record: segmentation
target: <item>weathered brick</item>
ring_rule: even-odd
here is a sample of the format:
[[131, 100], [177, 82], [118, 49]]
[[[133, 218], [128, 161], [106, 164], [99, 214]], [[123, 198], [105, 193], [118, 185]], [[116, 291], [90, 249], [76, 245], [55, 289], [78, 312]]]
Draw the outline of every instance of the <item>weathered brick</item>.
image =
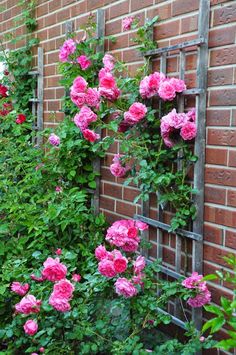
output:
[[129, 217], [133, 217], [136, 212], [136, 208], [135, 206], [128, 203], [123, 202], [119, 201], [116, 201], [116, 212], [118, 213]]
[[213, 29], [209, 31], [209, 48], [214, 47], [218, 47], [230, 44], [233, 44], [235, 40], [236, 26], [232, 26], [231, 25], [230, 30], [218, 29]]
[[112, 23], [107, 23], [106, 26], [105, 31], [106, 29], [106, 35], [113, 35], [119, 33], [121, 30], [121, 20], [118, 20], [114, 21], [110, 22]]
[[[229, 206], [236, 207], [236, 190], [228, 190], [227, 197], [227, 203]], [[236, 248], [236, 245], [235, 246]]]
[[228, 150], [224, 149], [206, 148], [206, 162], [207, 164], [222, 165], [227, 165], [227, 151]]
[[106, 195], [110, 196], [114, 198], [122, 199], [122, 187], [117, 185], [112, 184], [104, 183], [104, 195]]
[[236, 105], [236, 90], [235, 88], [231, 89], [227, 89], [211, 90], [210, 93], [210, 105], [215, 106], [231, 106]]
[[171, 18], [171, 4], [166, 4], [162, 6], [158, 6], [157, 8], [151, 9], [147, 11], [147, 16], [148, 18], [152, 18], [158, 15], [159, 16], [159, 20], [162, 21], [166, 19]]
[[234, 150], [229, 150], [229, 166], [234, 167], [236, 167], [236, 151]]
[[235, 249], [236, 243], [236, 232], [233, 232], [228, 230], [226, 231], [225, 242], [225, 246], [231, 248]]
[[208, 86], [221, 86], [231, 84], [233, 83], [233, 68], [225, 68], [221, 69], [213, 69], [208, 71]]
[[60, 25], [53, 26], [53, 27], [48, 29], [47, 32], [48, 30], [48, 38], [50, 38], [57, 37], [61, 35], [61, 25], [59, 24]]
[[57, 22], [61, 22], [65, 20], [70, 18], [70, 9], [68, 8], [66, 8], [62, 10], [58, 12], [57, 12], [56, 16], [57, 20]]
[[190, 16], [181, 20], [181, 33], [184, 33], [196, 31], [198, 27], [198, 16], [196, 15], [192, 16]]
[[208, 130], [208, 132], [207, 143], [211, 145], [235, 146], [236, 144], [236, 129], [228, 130], [230, 129], [212, 129], [214, 128]]
[[229, 169], [223, 168], [225, 169], [219, 168], [207, 167], [205, 171], [205, 179], [206, 183], [208, 183], [220, 185], [232, 186], [236, 186], [236, 173], [235, 169]]
[[210, 66], [217, 66], [235, 64], [236, 62], [236, 48], [235, 46], [231, 47], [233, 46], [221, 49], [215, 49], [210, 52]]
[[175, 16], [187, 13], [198, 9], [199, 7], [199, 2], [198, 0], [194, 1], [184, 0], [177, 0], [173, 2], [172, 7], [172, 16]]
[[206, 223], [204, 223], [204, 240], [208, 241], [215, 244], [222, 244], [222, 230], [217, 227], [210, 225]]
[[218, 188], [209, 186], [206, 186], [205, 189], [205, 201], [207, 202], [219, 204], [223, 204], [224, 205], [226, 201], [226, 190], [222, 188]]
[[57, 17], [55, 13], [52, 14], [43, 18], [43, 26], [41, 27], [45, 27], [50, 26], [57, 23]]
[[37, 7], [36, 10], [36, 16], [39, 17], [40, 17], [47, 14], [48, 12], [49, 14], [49, 8], [47, 3], [42, 5]]
[[153, 4], [153, 0], [134, 0], [136, 1], [131, 1], [131, 11], [136, 11], [140, 9], [145, 8]]
[[100, 207], [108, 210], [114, 210], [115, 200], [111, 198], [103, 197], [105, 196], [100, 196]]
[[52, 12], [61, 8], [62, 6], [61, 0], [52, 0], [54, 1], [50, 1], [49, 4], [49, 12]]
[[213, 23], [214, 26], [219, 25], [230, 23], [236, 21], [236, 3], [234, 2], [231, 3], [233, 4], [226, 6], [222, 6], [221, 8], [214, 10]]
[[228, 126], [230, 123], [230, 110], [222, 109], [218, 108], [220, 109], [215, 110], [209, 109], [207, 111], [207, 126]]
[[158, 24], [158, 25], [154, 27], [154, 37], [158, 40], [172, 37], [178, 35], [180, 32], [180, 20], [176, 20], [166, 23], [162, 24]]
[[128, 16], [129, 10], [129, 2], [130, 1], [126, 0], [120, 3], [110, 7], [110, 19], [127, 14]]
[[[234, 228], [236, 224], [236, 210], [230, 210], [226, 208], [209, 206], [205, 206], [205, 220], [212, 223], [215, 223]], [[214, 262], [218, 263], [217, 257], [216, 257]], [[207, 251], [204, 252], [207, 254]], [[212, 261], [214, 260], [213, 258]]]

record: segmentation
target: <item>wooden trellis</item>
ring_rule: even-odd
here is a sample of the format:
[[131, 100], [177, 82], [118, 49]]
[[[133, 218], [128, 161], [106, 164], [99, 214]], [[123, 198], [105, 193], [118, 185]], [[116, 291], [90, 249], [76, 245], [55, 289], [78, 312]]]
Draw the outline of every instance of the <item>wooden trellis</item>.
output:
[[[197, 54], [197, 83], [196, 88], [184, 91], [178, 98], [178, 111], [183, 113], [184, 107], [184, 100], [186, 96], [190, 96], [195, 97], [197, 132], [197, 136], [195, 140], [194, 152], [198, 159], [195, 165], [193, 183], [194, 187], [198, 192], [195, 198], [195, 202], [197, 209], [197, 214], [192, 227], [192, 231], [178, 229], [174, 234], [176, 235], [175, 254], [175, 269], [164, 266], [162, 266], [161, 272], [172, 278], [177, 279], [184, 274], [181, 269], [181, 256], [182, 244], [188, 240], [192, 240], [192, 270], [202, 273], [203, 245], [203, 221], [204, 199], [204, 173], [205, 151], [205, 132], [207, 73], [208, 59], [208, 38], [209, 24], [210, 0], [200, 0], [199, 5], [198, 36], [196, 39], [188, 41], [175, 45], [145, 52], [144, 56], [150, 60], [160, 57], [160, 71], [166, 74], [167, 58], [173, 53], [178, 53], [179, 59], [179, 78], [184, 80], [185, 76], [186, 60], [185, 62], [186, 49], [193, 49]], [[170, 230], [170, 225], [163, 222], [163, 218], [164, 206], [157, 204], [158, 216], [158, 220], [149, 218], [149, 202], [143, 202], [141, 215], [135, 215], [136, 219], [147, 223], [151, 226], [157, 229], [157, 236], [156, 240], [157, 246], [157, 258], [163, 258], [162, 232]], [[185, 323], [180, 317], [181, 309], [182, 305], [176, 300], [173, 314], [171, 314], [173, 323], [185, 329]], [[197, 329], [201, 329], [202, 319], [202, 311], [200, 307], [192, 310], [192, 319]], [[144, 237], [148, 239], [148, 231]]]
[[[37, 54], [38, 65], [37, 63], [37, 69], [29, 72], [29, 75], [37, 77], [37, 83], [36, 88], [33, 92], [33, 98], [29, 100], [32, 104], [32, 113], [35, 118], [36, 116], [36, 121], [33, 126], [33, 129], [37, 132], [39, 132], [43, 130], [43, 69], [44, 71], [43, 65], [44, 67], [43, 58], [43, 48], [39, 46]], [[36, 136], [35, 144], [40, 145], [42, 141], [42, 139], [38, 133]]]

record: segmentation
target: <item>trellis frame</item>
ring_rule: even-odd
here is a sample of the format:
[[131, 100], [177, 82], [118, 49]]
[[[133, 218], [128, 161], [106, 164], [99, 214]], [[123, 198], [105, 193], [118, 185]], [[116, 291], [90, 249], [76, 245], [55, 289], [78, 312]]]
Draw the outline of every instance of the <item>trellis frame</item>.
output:
[[[167, 54], [175, 51], [179, 51], [179, 75], [180, 79], [184, 79], [185, 67], [185, 49], [193, 46], [197, 48], [197, 85], [195, 89], [186, 90], [179, 96], [178, 103], [178, 111], [183, 113], [184, 107], [184, 97], [190, 95], [196, 97], [196, 110], [197, 136], [195, 140], [194, 152], [199, 160], [195, 163], [193, 185], [198, 191], [195, 198], [195, 203], [197, 207], [197, 212], [196, 217], [193, 223], [192, 231], [179, 229], [174, 233], [176, 237], [175, 262], [175, 271], [162, 265], [161, 272], [173, 278], [177, 279], [181, 276], [181, 250], [183, 240], [192, 239], [192, 270], [202, 274], [203, 244], [203, 222], [204, 200], [204, 174], [205, 152], [205, 133], [206, 111], [207, 87], [208, 48], [209, 17], [210, 11], [210, 0], [200, 0], [199, 5], [198, 38], [193, 40], [187, 41], [174, 45], [158, 49], [148, 51], [144, 53], [145, 58], [150, 60], [157, 57], [160, 57], [160, 71], [166, 74]], [[145, 222], [157, 229], [157, 257], [162, 259], [162, 231], [168, 231], [171, 226], [163, 222], [163, 207], [158, 203], [157, 207], [159, 220], [154, 220], [149, 217], [149, 202], [142, 202], [141, 215], [135, 215], [135, 219]], [[170, 314], [173, 323], [185, 329], [185, 322], [180, 317], [180, 305], [178, 299], [175, 303], [175, 308], [174, 315]], [[202, 311], [200, 307], [192, 310], [192, 319], [197, 329], [200, 329], [202, 324]], [[145, 232], [145, 238], [148, 238], [148, 232]]]

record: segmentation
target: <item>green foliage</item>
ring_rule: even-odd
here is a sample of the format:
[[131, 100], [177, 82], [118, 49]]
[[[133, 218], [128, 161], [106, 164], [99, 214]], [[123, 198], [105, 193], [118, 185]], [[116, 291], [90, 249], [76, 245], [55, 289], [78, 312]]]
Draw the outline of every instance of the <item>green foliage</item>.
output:
[[224, 273], [220, 272], [216, 272], [216, 275], [208, 275], [208, 280], [209, 277], [214, 278], [218, 278], [223, 281], [230, 283], [234, 289], [233, 294], [234, 292], [233, 301], [227, 298], [222, 296], [220, 299], [220, 305], [208, 305], [204, 307], [206, 311], [212, 313], [214, 317], [205, 323], [203, 327], [204, 332], [210, 329], [210, 333], [216, 333], [221, 330], [224, 325], [227, 325], [225, 330], [229, 338], [220, 341], [215, 344], [215, 347], [221, 349], [228, 350], [232, 349], [236, 347], [236, 317], [235, 319], [236, 311], [236, 259], [235, 255], [231, 255], [224, 258], [228, 265], [233, 268], [233, 274], [226, 272]]

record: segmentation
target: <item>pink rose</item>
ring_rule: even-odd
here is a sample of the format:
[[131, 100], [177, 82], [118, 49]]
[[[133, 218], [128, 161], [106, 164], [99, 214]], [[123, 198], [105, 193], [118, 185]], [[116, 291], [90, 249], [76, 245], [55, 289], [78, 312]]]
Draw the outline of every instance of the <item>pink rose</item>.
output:
[[92, 63], [87, 57], [88, 56], [82, 55], [77, 58], [77, 62], [78, 62], [82, 70], [85, 70], [90, 67]]
[[127, 268], [128, 261], [125, 257], [121, 256], [122, 257], [118, 257], [114, 259], [114, 266], [115, 270], [117, 273], [121, 273], [125, 271]]
[[34, 274], [31, 274], [30, 276], [32, 280], [39, 282], [42, 282], [46, 279], [42, 276], [38, 277]]
[[138, 234], [138, 232], [137, 228], [132, 226], [133, 227], [129, 227], [128, 230], [128, 237], [133, 239], [137, 239], [136, 238]]
[[50, 144], [56, 146], [60, 145], [60, 138], [56, 135], [54, 133], [50, 134], [50, 135], [48, 140]]
[[139, 121], [143, 119], [147, 112], [147, 107], [143, 104], [138, 102], [134, 102], [130, 107], [128, 112], [125, 112], [124, 117], [124, 122], [129, 124], [132, 125], [139, 122]]
[[165, 101], [172, 101], [176, 96], [176, 92], [174, 87], [170, 82], [169, 80], [164, 80], [166, 81], [162, 81], [159, 88], [158, 93], [161, 99], [163, 99]]
[[159, 87], [161, 82], [165, 80], [165, 76], [163, 73], [155, 72], [154, 73], [147, 76], [142, 79], [140, 83], [139, 90], [141, 97], [145, 99], [148, 98], [150, 98], [157, 94]]
[[124, 241], [124, 244], [122, 245], [122, 249], [127, 252], [136, 252], [138, 248], [139, 244], [138, 244], [137, 240], [131, 239], [126, 238]]
[[95, 256], [97, 260], [101, 261], [101, 260], [106, 258], [108, 255], [108, 253], [106, 249], [103, 245], [99, 245], [95, 250]]
[[176, 92], [180, 93], [185, 90], [186, 90], [186, 86], [184, 81], [180, 79], [176, 78], [171, 78], [170, 80], [171, 86], [172, 84]]
[[95, 133], [95, 132], [89, 129], [86, 129], [82, 131], [83, 137], [90, 142], [94, 142], [101, 137], [100, 136], [100, 135]]
[[98, 90], [95, 88], [89, 88], [85, 96], [85, 103], [89, 106], [94, 107], [98, 109], [99, 108], [100, 100], [100, 96]]
[[121, 166], [120, 163], [113, 163], [112, 165], [111, 163], [110, 170], [113, 176], [117, 177], [121, 177], [121, 178], [125, 176], [126, 174], [126, 168]]
[[112, 55], [109, 54], [105, 54], [103, 58], [103, 62], [104, 66], [107, 71], [112, 71], [114, 67], [114, 63], [115, 59]]
[[31, 320], [27, 320], [23, 327], [26, 334], [32, 336], [36, 333], [37, 333], [38, 329], [38, 325], [35, 321], [30, 319]]
[[65, 278], [67, 271], [67, 269], [65, 265], [61, 263], [60, 262], [59, 258], [54, 259], [50, 257], [44, 262], [44, 268], [42, 272], [42, 276], [46, 279], [53, 282], [58, 281]]
[[89, 107], [85, 106], [83, 106], [80, 111], [78, 115], [77, 113], [74, 118], [74, 121], [77, 127], [79, 127], [82, 132], [88, 127], [90, 123], [94, 122], [97, 120], [97, 116]]
[[76, 46], [75, 42], [71, 39], [67, 39], [69, 40], [66, 40], [61, 48], [60, 47], [59, 60], [62, 62], [66, 62], [68, 59], [69, 55], [73, 54], [76, 50]]
[[138, 256], [134, 263], [134, 273], [137, 274], [141, 273], [141, 272], [145, 267], [146, 264], [145, 259], [143, 256]]
[[132, 278], [132, 282], [135, 284], [137, 284], [143, 287], [144, 284], [142, 280], [144, 278], [145, 274], [141, 273], [137, 273], [139, 274], [133, 276]]
[[[61, 193], [63, 191], [62, 187], [58, 186], [56, 186], [55, 189], [56, 192]], [[58, 255], [60, 255], [59, 253]]]
[[11, 291], [21, 296], [24, 296], [28, 291], [30, 287], [28, 283], [24, 284], [22, 284], [18, 282], [13, 282], [11, 285]]
[[104, 69], [104, 71], [103, 72], [99, 71], [101, 72], [99, 79], [99, 91], [100, 95], [111, 101], [113, 101], [117, 99], [120, 95], [120, 90], [117, 88], [115, 79], [114, 78], [112, 74]]
[[122, 21], [122, 25], [123, 31], [127, 31], [131, 29], [133, 21], [134, 21], [134, 17], [132, 16], [131, 16], [124, 18]]
[[193, 108], [189, 111], [188, 111], [186, 115], [187, 115], [189, 121], [194, 122], [196, 121], [196, 110], [197, 109]]
[[99, 86], [104, 88], [107, 89], [112, 89], [116, 86], [116, 82], [113, 76], [110, 72], [108, 72], [104, 73], [104, 74], [99, 81]]
[[98, 267], [98, 269], [101, 274], [107, 277], [114, 277], [117, 273], [115, 269], [113, 261], [107, 259], [103, 259], [99, 262]]
[[53, 293], [52, 293], [49, 299], [49, 303], [52, 307], [58, 311], [63, 312], [67, 312], [71, 309], [70, 305], [68, 301], [69, 300], [64, 298], [58, 297]]
[[182, 281], [182, 285], [187, 288], [190, 289], [192, 289], [198, 287], [199, 284], [203, 278], [203, 275], [199, 275], [197, 272], [193, 272], [191, 276]]
[[17, 312], [25, 314], [36, 313], [38, 313], [40, 310], [41, 301], [36, 299], [33, 295], [28, 295], [24, 297], [23, 297], [21, 301], [15, 305], [15, 308]]
[[45, 352], [45, 348], [44, 347], [40, 347], [39, 350], [40, 353], [44, 353]]
[[135, 221], [135, 226], [141, 231], [147, 230], [149, 228], [148, 224], [145, 223], [140, 221]]
[[75, 282], [80, 282], [81, 280], [81, 275], [79, 274], [73, 274], [72, 276], [72, 280]]
[[53, 295], [54, 293], [55, 297], [60, 298], [70, 299], [72, 296], [74, 290], [74, 286], [73, 285], [69, 280], [65, 279], [64, 279], [54, 284], [53, 291]]
[[193, 122], [188, 122], [183, 126], [182, 127], [180, 133], [181, 137], [185, 140], [191, 140], [195, 138], [197, 134], [197, 128], [195, 123]]
[[136, 295], [137, 294], [137, 290], [130, 281], [125, 278], [118, 278], [116, 282], [115, 283], [115, 290], [118, 295], [122, 295], [126, 298], [132, 297]]
[[86, 98], [86, 94], [82, 92], [76, 92], [73, 88], [72, 86], [70, 93], [70, 97], [72, 101], [76, 106], [80, 108], [85, 104]]
[[163, 139], [165, 144], [168, 148], [172, 148], [174, 145], [174, 143], [170, 138], [167, 134], [167, 136], [164, 136]]
[[87, 88], [88, 84], [86, 80], [83, 77], [79, 76], [78, 77], [74, 79], [72, 87], [74, 91], [80, 93], [84, 93]]
[[202, 291], [194, 297], [193, 298], [189, 298], [187, 302], [190, 306], [194, 308], [201, 307], [206, 304], [210, 302], [211, 300], [211, 294], [209, 290], [207, 289], [204, 291]]

